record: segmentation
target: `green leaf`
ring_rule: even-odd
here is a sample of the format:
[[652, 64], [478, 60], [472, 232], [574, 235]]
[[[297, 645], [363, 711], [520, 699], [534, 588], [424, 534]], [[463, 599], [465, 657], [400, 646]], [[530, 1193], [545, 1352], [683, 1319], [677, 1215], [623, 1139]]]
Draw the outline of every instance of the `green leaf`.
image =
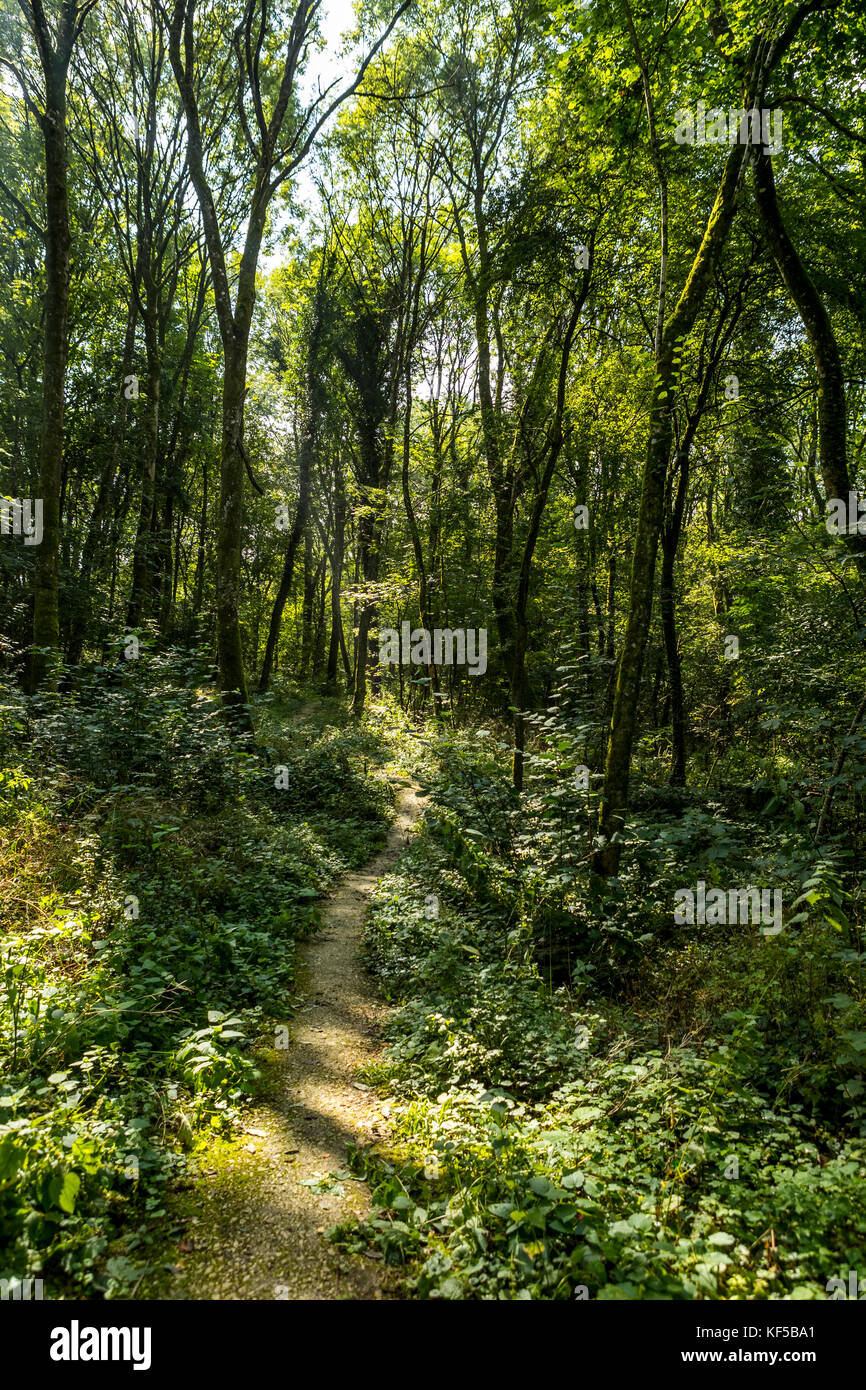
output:
[[608, 1226], [608, 1231], [609, 1235], [614, 1236], [630, 1237], [634, 1235], [634, 1229], [628, 1221], [622, 1220], [613, 1223]]
[[63, 1177], [61, 1186], [56, 1200], [59, 1207], [70, 1215], [74, 1213], [75, 1201], [81, 1185], [80, 1177], [76, 1173], [69, 1171]]
[[6, 1135], [0, 1143], [0, 1181], [4, 1181], [14, 1176], [24, 1164], [24, 1150], [19, 1148], [15, 1143], [11, 1135]]

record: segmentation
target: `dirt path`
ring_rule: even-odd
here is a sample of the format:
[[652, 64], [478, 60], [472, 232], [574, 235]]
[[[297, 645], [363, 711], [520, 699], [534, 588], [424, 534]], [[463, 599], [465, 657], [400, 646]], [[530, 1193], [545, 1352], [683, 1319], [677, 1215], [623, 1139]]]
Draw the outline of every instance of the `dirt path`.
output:
[[382, 1264], [336, 1250], [320, 1233], [327, 1225], [366, 1213], [370, 1196], [365, 1185], [349, 1177], [341, 1181], [343, 1192], [320, 1193], [303, 1184], [343, 1167], [348, 1143], [367, 1144], [385, 1136], [387, 1129], [377, 1096], [354, 1079], [359, 1066], [379, 1051], [377, 1037], [383, 1009], [360, 965], [359, 950], [363, 919], [374, 884], [392, 866], [404, 846], [406, 833], [423, 807], [413, 787], [400, 786], [397, 815], [384, 848], [364, 869], [348, 874], [326, 907], [320, 932], [301, 949], [298, 990], [305, 1001], [293, 1022], [279, 1093], [246, 1120], [247, 1142], [209, 1175], [206, 1159], [173, 1278], [163, 1297], [170, 1299], [379, 1299], [388, 1293]]

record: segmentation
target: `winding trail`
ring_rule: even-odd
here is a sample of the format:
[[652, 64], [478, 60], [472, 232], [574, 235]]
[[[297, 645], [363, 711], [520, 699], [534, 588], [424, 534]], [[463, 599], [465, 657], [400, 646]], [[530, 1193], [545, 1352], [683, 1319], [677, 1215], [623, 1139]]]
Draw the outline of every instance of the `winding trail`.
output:
[[174, 1271], [161, 1297], [169, 1299], [381, 1299], [390, 1293], [383, 1264], [337, 1250], [321, 1233], [329, 1224], [368, 1213], [369, 1190], [352, 1176], [340, 1180], [343, 1191], [319, 1192], [303, 1184], [343, 1167], [348, 1145], [368, 1145], [387, 1136], [387, 1124], [376, 1093], [354, 1080], [359, 1066], [380, 1052], [378, 1036], [384, 1009], [360, 963], [362, 922], [376, 881], [391, 868], [405, 844], [406, 834], [423, 809], [415, 787], [399, 785], [397, 814], [384, 847], [363, 869], [347, 874], [325, 909], [319, 933], [300, 948], [297, 990], [305, 1001], [290, 1026], [290, 1042], [275, 1093], [246, 1120], [247, 1142], [209, 1174], [206, 1155]]

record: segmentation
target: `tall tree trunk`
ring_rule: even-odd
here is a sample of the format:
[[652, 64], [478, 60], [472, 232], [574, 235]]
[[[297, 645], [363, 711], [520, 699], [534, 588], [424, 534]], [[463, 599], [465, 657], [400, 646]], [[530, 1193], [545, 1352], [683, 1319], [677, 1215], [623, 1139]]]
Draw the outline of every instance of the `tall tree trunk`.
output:
[[619, 837], [626, 819], [632, 749], [645, 647], [651, 618], [657, 549], [663, 520], [664, 492], [673, 434], [672, 411], [679, 351], [699, 312], [734, 218], [749, 147], [736, 146], [731, 150], [720, 187], [698, 251], [678, 303], [666, 323], [656, 355], [656, 369], [649, 436], [636, 534], [628, 613], [615, 690], [599, 819], [600, 844], [592, 863], [597, 873], [609, 878], [617, 872], [621, 850]]
[[291, 590], [297, 551], [306, 530], [310, 504], [311, 468], [314, 443], [312, 422], [308, 417], [303, 426], [303, 431], [300, 441], [298, 465], [298, 501], [292, 528], [288, 539], [281, 576], [271, 615], [268, 634], [258, 688], [263, 693], [269, 689], [272, 676], [276, 649], [285, 606]]
[[513, 615], [513, 640], [510, 669], [510, 692], [513, 709], [514, 748], [513, 752], [512, 777], [515, 790], [522, 791], [524, 781], [525, 713], [528, 703], [528, 685], [526, 671], [526, 656], [528, 644], [528, 606], [533, 558], [550, 489], [564, 441], [562, 426], [564, 413], [567, 376], [571, 350], [581, 311], [589, 291], [593, 245], [591, 241], [589, 264], [584, 273], [582, 285], [565, 326], [559, 354], [555, 403], [547, 437], [546, 460], [531, 505], [528, 531], [522, 548]]
[[203, 455], [202, 462], [202, 504], [198, 540], [196, 570], [193, 599], [193, 619], [200, 615], [203, 604], [206, 557], [206, 546], [208, 511], [208, 469], [207, 460]]
[[663, 555], [660, 588], [660, 612], [668, 670], [672, 740], [671, 765], [669, 785], [681, 787], [686, 785], [686, 731], [682, 672], [677, 630], [674, 574], [688, 489], [690, 465], [690, 451], [694, 429], [691, 421], [683, 445], [677, 454], [676, 480], [673, 502], [663, 525], [661, 535]]
[[44, 139], [46, 192], [43, 381], [43, 411], [39, 465], [39, 492], [43, 510], [43, 537], [37, 551], [34, 580], [33, 647], [28, 659], [25, 682], [28, 693], [33, 693], [42, 685], [53, 685], [59, 630], [60, 499], [64, 436], [64, 397], [68, 350], [68, 324], [70, 236], [67, 177], [66, 94], [68, 59], [49, 52], [42, 54], [45, 83], [45, 108], [41, 124]]
[[[121, 382], [118, 394], [111, 444], [106, 463], [101, 473], [97, 497], [88, 527], [78, 579], [79, 599], [73, 616], [68, 659], [73, 666], [80, 662], [88, 632], [88, 622], [91, 612], [90, 582], [94, 569], [98, 570], [103, 540], [103, 532], [111, 501], [126, 425], [128, 406], [126, 383], [132, 374], [137, 316], [136, 292], [133, 288], [129, 304], [121, 365]], [[135, 275], [139, 276], [139, 268], [136, 264]]]
[[[341, 644], [344, 649], [342, 626], [341, 601], [341, 586], [345, 544], [345, 501], [338, 461], [337, 466], [338, 474], [335, 487], [334, 514], [334, 536], [331, 563], [331, 628], [326, 673], [326, 687], [330, 690], [336, 690], [338, 660]], [[349, 671], [348, 660], [344, 653], [345, 666], [348, 675]]]
[[153, 523], [159, 438], [161, 374], [161, 356], [155, 323], [151, 321], [146, 327], [147, 349], [147, 372], [144, 446], [142, 462], [140, 508], [134, 552], [132, 582], [126, 622], [128, 628], [138, 628], [145, 617], [149, 615], [154, 579], [154, 544]]
[[[164, 494], [162, 510], [155, 539], [156, 552], [155, 590], [158, 601], [157, 609], [159, 633], [167, 637], [171, 623], [173, 603], [173, 578], [176, 567], [173, 562], [174, 514], [174, 485], [172, 480], [167, 477], [164, 481]], [[175, 464], [179, 467], [182, 460], [176, 460]]]
[[320, 355], [327, 307], [323, 269], [315, 294], [307, 348], [300, 440], [296, 442], [298, 454], [298, 501], [292, 529], [289, 535], [280, 582], [271, 616], [258, 689], [263, 693], [269, 688], [283, 614], [291, 589], [298, 546], [308, 527], [310, 512], [312, 471], [324, 401], [320, 370]]
[[[847, 458], [847, 416], [846, 395], [840, 354], [830, 318], [786, 229], [779, 210], [771, 154], [762, 151], [757, 153], [754, 164], [754, 187], [766, 239], [783, 281], [797, 308], [809, 341], [817, 371], [817, 398], [819, 461], [826, 501], [835, 498], [847, 500], [851, 486]], [[866, 552], [866, 537], [857, 532], [844, 536], [849, 548], [860, 555]]]
[[[494, 396], [492, 377], [492, 355], [489, 320], [489, 269], [486, 231], [480, 186], [475, 195], [475, 222], [479, 248], [479, 271], [474, 283], [474, 318], [477, 353], [477, 379], [482, 439], [496, 517], [491, 594], [501, 662], [505, 673], [516, 670], [522, 659], [516, 648], [518, 637], [515, 624], [511, 588], [514, 539], [514, 500], [511, 472], [504, 464], [498, 403]], [[513, 704], [512, 680], [509, 680], [510, 698]], [[522, 759], [515, 748], [516, 766]]]
[[313, 642], [313, 609], [318, 572], [314, 564], [312, 528], [308, 525], [305, 532], [304, 559], [304, 590], [302, 608], [302, 633], [300, 675], [302, 681], [306, 679], [309, 671]]
[[[730, 151], [719, 191], [682, 293], [657, 342], [656, 371], [650, 418], [650, 429], [635, 542], [628, 616], [615, 693], [598, 826], [600, 843], [593, 857], [593, 869], [605, 878], [617, 873], [621, 851], [620, 835], [626, 820], [632, 749], [644, 653], [651, 615], [657, 548], [663, 520], [665, 482], [673, 435], [672, 413], [680, 350], [693, 326], [718, 263], [736, 213], [744, 170], [752, 152], [750, 145], [734, 146]], [[805, 19], [821, 6], [821, 0], [804, 0], [774, 39], [760, 31], [753, 39], [748, 57], [743, 63], [742, 103], [745, 111], [763, 102], [770, 73], [797, 37]]]
[[251, 733], [253, 728], [248, 698], [239, 621], [241, 566], [241, 534], [243, 511], [244, 463], [242, 449], [243, 411], [246, 388], [246, 368], [249, 327], [232, 350], [226, 350], [223, 395], [219, 525], [216, 552], [216, 598], [218, 658], [223, 701], [230, 718], [241, 732]]
[[660, 588], [660, 609], [668, 671], [672, 737], [671, 767], [669, 781], [671, 786], [685, 786], [686, 778], [685, 721], [682, 675], [676, 623], [674, 581], [674, 567], [677, 550], [676, 542], [669, 537], [667, 531], [662, 532], [663, 557]]
[[371, 592], [379, 577], [379, 529], [376, 524], [374, 513], [374, 504], [366, 504], [358, 524], [358, 545], [361, 574], [365, 588], [365, 592], [359, 604], [357, 642], [353, 697], [350, 710], [357, 718], [363, 713], [366, 701], [368, 670], [371, 658], [370, 635], [377, 611], [376, 596]]
[[[433, 624], [429, 601], [428, 577], [420, 531], [412, 502], [410, 482], [410, 456], [412, 401], [412, 382], [411, 363], [405, 372], [406, 400], [403, 425], [403, 436], [401, 482], [404, 506], [418, 577], [419, 626], [431, 632]], [[431, 660], [427, 667], [428, 689], [433, 701], [433, 711], [436, 719], [440, 718], [439, 683], [437, 669], [432, 659], [432, 646], [431, 642]]]
[[318, 598], [316, 611], [315, 630], [313, 646], [312, 669], [312, 674], [315, 679], [320, 676], [324, 663], [325, 615], [328, 588], [325, 558], [323, 555], [317, 570], [317, 581], [316, 590]]

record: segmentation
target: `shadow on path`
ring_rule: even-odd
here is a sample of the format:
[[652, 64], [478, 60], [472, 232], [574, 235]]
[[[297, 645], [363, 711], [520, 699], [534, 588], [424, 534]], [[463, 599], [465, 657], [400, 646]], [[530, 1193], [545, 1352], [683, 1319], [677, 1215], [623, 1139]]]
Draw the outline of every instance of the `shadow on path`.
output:
[[424, 808], [414, 786], [399, 786], [398, 813], [384, 847], [365, 868], [347, 874], [324, 910], [320, 932], [299, 949], [298, 992], [306, 1001], [291, 1025], [291, 1041], [274, 1095], [247, 1118], [248, 1146], [238, 1148], [217, 1173], [208, 1176], [206, 1154], [201, 1161], [204, 1172], [194, 1192], [185, 1250], [176, 1271], [158, 1297], [169, 1299], [376, 1299], [388, 1296], [386, 1273], [382, 1263], [336, 1250], [320, 1232], [327, 1225], [367, 1214], [370, 1194], [364, 1184], [350, 1178], [343, 1180], [344, 1195], [315, 1192], [303, 1182], [344, 1166], [348, 1144], [366, 1145], [385, 1137], [388, 1129], [377, 1096], [353, 1083], [358, 1068], [381, 1050], [378, 1038], [384, 1007], [359, 962], [363, 920], [375, 882], [392, 867], [404, 847], [406, 833]]

